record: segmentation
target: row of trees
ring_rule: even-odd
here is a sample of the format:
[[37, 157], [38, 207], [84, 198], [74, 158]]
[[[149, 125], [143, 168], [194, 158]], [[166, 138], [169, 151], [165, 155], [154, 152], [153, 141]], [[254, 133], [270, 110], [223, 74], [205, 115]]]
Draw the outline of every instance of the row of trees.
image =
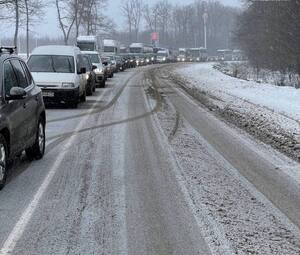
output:
[[29, 53], [31, 40], [30, 36], [32, 27], [37, 23], [42, 21], [46, 10], [46, 8], [56, 8], [58, 25], [62, 33], [64, 43], [68, 45], [71, 34], [75, 39], [80, 33], [85, 34], [95, 34], [113, 30], [113, 22], [106, 17], [103, 12], [107, 3], [107, 0], [54, 0], [50, 1], [44, 0], [0, 0], [0, 20], [5, 20], [6, 23], [10, 24], [14, 24], [14, 45], [18, 45], [18, 41], [20, 29], [24, 27], [25, 23], [26, 37], [26, 52]]
[[41, 0], [0, 0], [0, 19], [5, 21], [14, 22], [14, 45], [18, 45], [18, 39], [20, 27], [20, 24], [25, 24], [26, 34], [26, 47], [28, 53], [29, 51], [29, 40], [30, 28], [37, 20], [39, 18], [43, 15], [43, 8], [47, 5]]
[[59, 26], [62, 31], [64, 39], [65, 44], [68, 44], [69, 39], [72, 31], [75, 38], [81, 33], [89, 35], [92, 34], [99, 34], [112, 31], [114, 27], [113, 23], [104, 13], [105, 8], [108, 0], [55, 0], [55, 3], [58, 16]]
[[240, 15], [238, 25], [236, 36], [236, 40], [241, 46], [248, 56], [250, 62], [258, 71], [261, 69], [268, 69], [274, 71], [279, 71], [283, 74], [287, 74], [296, 73], [300, 75], [300, 0], [278, 1], [258, 1], [248, 0], [248, 8]]
[[204, 21], [203, 17], [204, 13], [208, 14], [207, 26], [209, 50], [214, 51], [219, 48], [227, 48], [232, 46], [232, 32], [234, 31], [236, 19], [240, 11], [239, 9], [222, 5], [219, 1], [215, 0], [210, 1], [196, 0], [194, 3], [185, 5], [175, 5], [167, 0], [162, 0], [152, 5], [144, 4], [142, 0], [126, 0], [122, 6], [123, 15], [126, 21], [126, 31], [118, 34], [120, 39], [129, 43], [135, 41], [140, 41], [149, 43], [151, 32], [158, 32], [160, 36], [160, 44], [163, 45], [176, 48], [181, 47], [197, 47], [204, 46]]

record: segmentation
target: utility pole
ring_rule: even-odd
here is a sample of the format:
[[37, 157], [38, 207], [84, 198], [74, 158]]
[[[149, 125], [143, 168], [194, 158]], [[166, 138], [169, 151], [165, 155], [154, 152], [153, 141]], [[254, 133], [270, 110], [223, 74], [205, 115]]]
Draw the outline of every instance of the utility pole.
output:
[[207, 3], [205, 0], [203, 3], [204, 12], [202, 18], [203, 16], [204, 30], [204, 48], [207, 49], [207, 24], [208, 18]]
[[207, 11], [206, 9], [203, 15], [204, 27], [204, 48], [207, 49], [207, 24], [208, 16]]

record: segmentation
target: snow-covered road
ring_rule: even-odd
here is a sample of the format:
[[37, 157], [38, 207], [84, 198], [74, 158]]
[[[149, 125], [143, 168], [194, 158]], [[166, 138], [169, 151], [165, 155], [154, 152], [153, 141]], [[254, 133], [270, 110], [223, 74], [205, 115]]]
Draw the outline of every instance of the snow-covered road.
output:
[[144, 67], [119, 74], [109, 82], [107, 89], [100, 89], [77, 109], [47, 109], [47, 148], [44, 160], [30, 163], [24, 158], [14, 163], [6, 188], [0, 192], [0, 255], [15, 254], [89, 254], [160, 255], [177, 254], [261, 254], [300, 255], [300, 194], [298, 174], [285, 169], [299, 169], [299, 164], [257, 142], [239, 130], [227, 125], [177, 86], [170, 77], [171, 65]]

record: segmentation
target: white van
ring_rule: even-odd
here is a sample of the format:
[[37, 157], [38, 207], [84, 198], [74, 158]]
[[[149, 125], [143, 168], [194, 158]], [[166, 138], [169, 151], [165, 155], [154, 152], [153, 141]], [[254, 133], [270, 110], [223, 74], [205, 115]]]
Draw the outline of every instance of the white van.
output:
[[42, 46], [33, 50], [33, 51], [28, 61], [28, 65], [36, 83], [42, 90], [44, 99], [45, 102], [52, 101], [61, 103], [62, 102], [70, 105], [74, 108], [76, 108], [79, 102], [86, 100], [86, 86], [87, 82], [86, 73], [86, 69], [83, 64], [82, 56], [79, 48], [72, 46]]

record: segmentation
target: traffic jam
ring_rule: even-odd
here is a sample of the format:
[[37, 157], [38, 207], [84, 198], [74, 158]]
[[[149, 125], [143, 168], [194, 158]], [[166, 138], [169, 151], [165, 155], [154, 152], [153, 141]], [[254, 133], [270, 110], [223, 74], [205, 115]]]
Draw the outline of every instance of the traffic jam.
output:
[[[105, 88], [107, 80], [113, 78], [116, 73], [123, 72], [127, 69], [156, 64], [180, 62], [203, 62], [208, 60], [206, 49], [202, 48], [171, 50], [164, 48], [157, 48], [141, 43], [133, 43], [128, 47], [122, 46], [118, 41], [110, 39], [102, 39], [97, 36], [78, 36], [76, 46], [51, 45], [38, 47], [33, 50], [28, 59], [17, 55], [15, 47], [1, 47], [0, 51], [2, 76], [4, 77], [2, 87], [2, 95], [5, 102], [2, 108], [0, 142], [0, 190], [4, 187], [6, 182], [8, 169], [14, 167], [11, 163], [15, 157], [21, 156], [24, 150], [28, 159], [42, 159], [45, 152], [46, 140], [45, 127], [47, 122], [46, 117], [46, 107], [55, 105], [57, 107], [66, 107], [75, 109], [97, 90]], [[23, 131], [26, 126], [26, 132]]]

